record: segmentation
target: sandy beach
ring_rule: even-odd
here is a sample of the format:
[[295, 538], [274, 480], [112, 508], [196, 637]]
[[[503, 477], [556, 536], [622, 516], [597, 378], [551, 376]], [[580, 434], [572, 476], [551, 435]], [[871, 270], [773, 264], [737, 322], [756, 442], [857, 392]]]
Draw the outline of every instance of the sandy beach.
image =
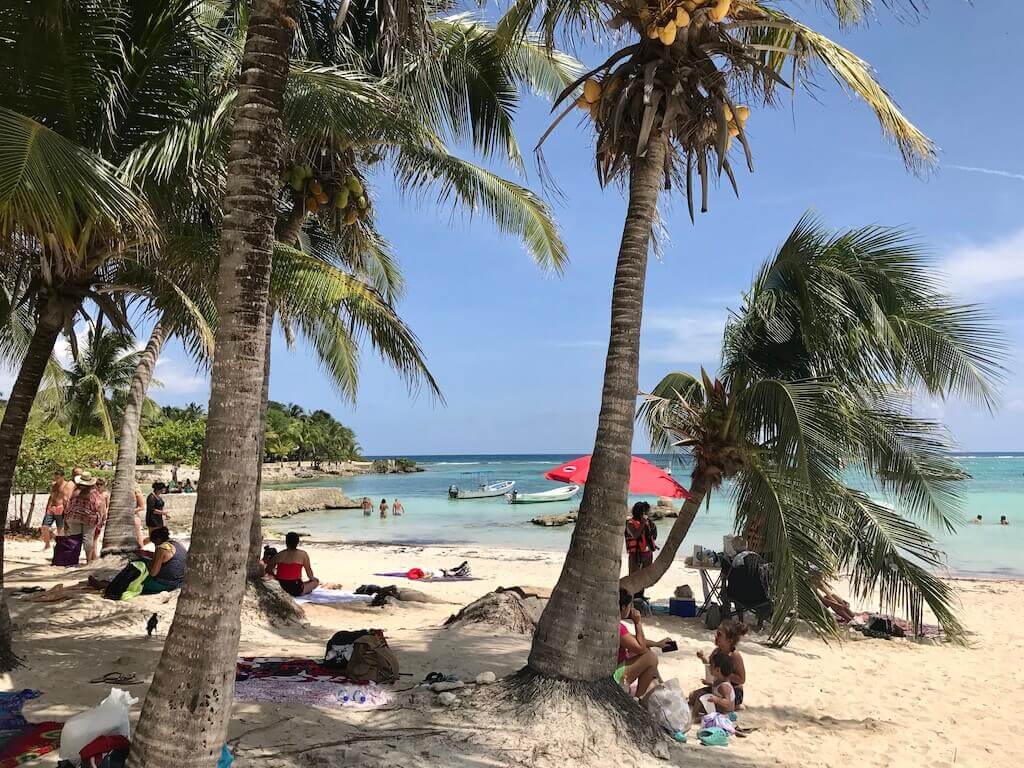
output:
[[[587, 734], [584, 723], [535, 723], [525, 738], [516, 723], [489, 722], [473, 713], [473, 693], [466, 694], [463, 710], [438, 707], [432, 695], [413, 686], [433, 670], [471, 681], [479, 672], [494, 671], [500, 678], [524, 665], [530, 638], [482, 625], [445, 629], [442, 622], [462, 606], [500, 585], [554, 586], [561, 562], [560, 553], [477, 547], [358, 546], [313, 544], [308, 546], [318, 578], [351, 589], [365, 583], [412, 585], [404, 581], [374, 576], [374, 572], [449, 567], [468, 559], [477, 581], [417, 585], [441, 603], [400, 603], [376, 609], [367, 605], [306, 606], [307, 626], [271, 627], [244, 611], [240, 655], [322, 656], [326, 641], [337, 629], [383, 628], [405, 672], [392, 706], [368, 711], [287, 704], [236, 703], [229, 734], [239, 766], [435, 766], [562, 765], [568, 757], [580, 765], [665, 765], [653, 756], [619, 752], [604, 734]], [[742, 724], [758, 730], [726, 748], [701, 747], [691, 735], [690, 743], [671, 747], [668, 764], [729, 765], [1015, 766], [1024, 761], [1024, 748], [1014, 735], [1014, 715], [1022, 706], [1018, 670], [1024, 650], [1024, 632], [1016, 610], [1024, 598], [1024, 582], [957, 580], [970, 647], [858, 638], [829, 646], [810, 636], [797, 636], [786, 649], [770, 649], [753, 633], [744, 640], [748, 677]], [[174, 594], [143, 597], [129, 602], [109, 602], [92, 592], [55, 603], [38, 603], [11, 596], [16, 648], [27, 665], [0, 680], [3, 689], [35, 688], [45, 693], [25, 707], [29, 720], [62, 720], [102, 700], [109, 687], [88, 682], [106, 672], [132, 673], [149, 682], [177, 599]], [[661, 656], [662, 678], [678, 678], [684, 689], [695, 688], [702, 669], [693, 652], [711, 646], [711, 634], [695, 621], [662, 616], [649, 619], [649, 635], [676, 637], [680, 651]], [[47, 566], [39, 542], [11, 542], [7, 545], [7, 587], [70, 585], [88, 577], [90, 569], [66, 570]], [[678, 564], [649, 595], [666, 598], [677, 585], [687, 583], [699, 594], [698, 574]], [[155, 611], [161, 620], [155, 638], [146, 639], [144, 622]], [[55, 754], [35, 764], [56, 765]], [[130, 687], [142, 699], [146, 685]], [[536, 742], [536, 733], [549, 734], [545, 744]]]

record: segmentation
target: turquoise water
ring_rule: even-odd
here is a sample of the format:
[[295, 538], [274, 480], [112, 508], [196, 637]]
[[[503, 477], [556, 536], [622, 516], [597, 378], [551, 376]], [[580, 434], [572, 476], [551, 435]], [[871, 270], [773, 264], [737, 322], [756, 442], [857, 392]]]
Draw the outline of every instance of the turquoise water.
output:
[[[303, 514], [290, 519], [289, 527], [327, 539], [359, 542], [418, 543], [461, 543], [563, 551], [569, 542], [572, 527], [544, 528], [530, 524], [532, 516], [567, 512], [578, 505], [579, 496], [570, 501], [533, 505], [508, 505], [504, 498], [449, 501], [445, 491], [453, 483], [465, 488], [475, 486], [482, 477], [489, 482], [512, 479], [520, 492], [542, 491], [559, 485], [543, 478], [543, 472], [576, 456], [557, 454], [508, 456], [413, 456], [426, 471], [407, 475], [379, 475], [327, 479], [316, 484], [341, 487], [352, 498], [367, 496], [374, 502], [375, 514], [367, 518], [358, 510], [340, 510]], [[969, 454], [959, 458], [973, 479], [965, 485], [964, 519], [983, 515], [982, 525], [963, 525], [953, 534], [936, 532], [936, 537], [947, 554], [950, 572], [1024, 579], [1024, 453], [1014, 454]], [[730, 531], [733, 513], [727, 492], [715, 496], [708, 510], [701, 510], [682, 547], [685, 553], [695, 544], [720, 547], [722, 536]], [[375, 510], [383, 496], [391, 503], [397, 496], [406, 508], [405, 516], [381, 520]], [[685, 486], [690, 471], [676, 459], [671, 465], [675, 477]], [[670, 466], [668, 457], [648, 457], [660, 466]], [[1012, 525], [1004, 527], [998, 525], [999, 515], [1006, 515]]]

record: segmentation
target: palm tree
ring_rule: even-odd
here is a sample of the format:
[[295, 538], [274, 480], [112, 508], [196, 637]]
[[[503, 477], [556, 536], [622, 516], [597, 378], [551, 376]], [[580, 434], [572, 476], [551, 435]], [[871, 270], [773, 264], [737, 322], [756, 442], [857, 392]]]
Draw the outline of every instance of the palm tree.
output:
[[[760, 3], [694, 0], [597, 4], [562, 0], [542, 6], [541, 24], [550, 42], [562, 21], [575, 29], [603, 16], [598, 12], [608, 10], [609, 24], [634, 40], [565, 90], [562, 99], [574, 99], [557, 119], [562, 120], [575, 105], [586, 107], [596, 134], [596, 166], [601, 184], [622, 180], [628, 188], [628, 205], [612, 291], [610, 336], [592, 465], [593, 481], [587, 484], [564, 568], [535, 634], [524, 681], [534, 676], [598, 683], [609, 676], [615, 654], [616, 638], [607, 628], [614, 625], [621, 554], [621, 518], [627, 502], [628, 475], [638, 377], [639, 346], [647, 256], [661, 188], [684, 189], [692, 213], [696, 204], [695, 175], [700, 181], [701, 211], [706, 210], [710, 183], [724, 173], [735, 188], [734, 160], [741, 157], [752, 171], [751, 146], [745, 125], [751, 110], [738, 102], [742, 98], [772, 106], [791, 64], [796, 76], [806, 77], [814, 65], [822, 67], [874, 110], [885, 133], [896, 142], [910, 166], [931, 162], [935, 152], [930, 141], [905, 119], [861, 59], [775, 8]], [[855, 21], [861, 0], [836, 0], [831, 4], [843, 21]], [[528, 22], [539, 4], [525, 0], [518, 6], [521, 26]]]
[[[199, 36], [178, 33], [194, 21], [191, 3], [172, 3], [158, 9], [116, 0], [97, 0], [86, 4], [59, 2], [43, 10], [28, 2], [9, 3], [0, 14], [0, 37], [9, 42], [0, 53], [0, 172], [1, 273], [18, 289], [18, 303], [33, 308], [33, 334], [20, 367], [0, 435], [0, 523], [6, 515], [11, 480], [27, 417], [59, 331], [71, 329], [85, 299], [94, 303], [119, 330], [127, 330], [127, 322], [116, 303], [101, 290], [109, 260], [145, 255], [145, 246], [154, 240], [156, 228], [147, 200], [141, 196], [136, 179], [124, 181], [119, 164], [141, 142], [175, 121], [192, 95], [197, 50], [206, 42]], [[8, 668], [13, 661], [7, 605], [0, 605], [0, 667]]]
[[[950, 454], [953, 446], [940, 423], [913, 416], [909, 408], [911, 393], [924, 392], [933, 397], [966, 397], [992, 407], [1006, 345], [978, 306], [956, 304], [940, 290], [924, 251], [901, 231], [876, 226], [832, 233], [812, 216], [805, 216], [759, 273], [742, 306], [725, 327], [720, 379], [674, 372], [663, 379], [639, 409], [656, 451], [678, 449], [693, 458], [690, 495], [652, 567], [622, 579], [624, 589], [637, 590], [654, 584], [668, 569], [703, 500], [727, 482], [737, 510], [736, 529], [757, 538], [771, 563], [774, 601], [772, 641], [783, 644], [791, 637], [799, 618], [824, 635], [835, 634], [835, 623], [816, 595], [812, 566], [827, 578], [847, 569], [856, 598], [878, 594], [883, 610], [901, 610], [919, 622], [924, 603], [952, 638], [963, 638], [949, 587], [933, 573], [943, 559], [925, 526], [952, 531], [960, 517], [961, 483], [967, 476]], [[849, 483], [854, 467], [894, 508]]]
[[[115, 423], [119, 423], [131, 382], [142, 354], [134, 349], [134, 337], [103, 326], [102, 316], [87, 329], [85, 342], [69, 367], [61, 370], [56, 385], [40, 393], [41, 402], [49, 417], [66, 423], [72, 435], [98, 432], [112, 442], [115, 436]], [[156, 406], [148, 401], [151, 408]]]

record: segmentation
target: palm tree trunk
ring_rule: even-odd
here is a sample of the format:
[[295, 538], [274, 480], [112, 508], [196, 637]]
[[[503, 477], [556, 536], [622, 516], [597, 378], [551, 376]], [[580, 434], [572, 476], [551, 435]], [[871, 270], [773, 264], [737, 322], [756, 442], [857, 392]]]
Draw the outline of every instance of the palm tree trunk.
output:
[[650, 566], [623, 577], [620, 581], [620, 588], [634, 594], [655, 584], [662, 578], [672, 564], [680, 546], [691, 527], [709, 487], [707, 480], [701, 476], [694, 478], [689, 489], [690, 497], [684, 504], [673, 524], [668, 536], [663, 542], [658, 555]]
[[589, 475], [569, 549], [558, 583], [536, 629], [528, 663], [529, 669], [543, 677], [595, 682], [612, 674], [617, 646], [617, 585], [621, 569], [622, 531], [627, 505], [635, 406], [638, 389], [639, 348], [647, 259], [664, 168], [665, 140], [657, 136], [650, 140], [645, 158], [635, 158], [630, 177], [628, 210], [618, 256], [611, 302], [611, 325], [598, 426]]
[[11, 670], [20, 663], [12, 648], [12, 626], [6, 601], [3, 596], [3, 571], [4, 541], [14, 473], [26, 425], [42, 378], [64, 319], [64, 303], [56, 293], [50, 292], [40, 312], [24, 359], [10, 393], [0, 426], [0, 674]]
[[264, 352], [264, 365], [261, 398], [259, 445], [259, 458], [256, 499], [251, 520], [249, 551], [247, 563], [247, 574], [250, 581], [258, 582], [263, 576], [260, 566], [263, 544], [261, 510], [262, 468], [265, 452], [265, 436], [269, 394], [269, 387], [271, 364], [271, 348], [274, 314], [273, 304], [268, 303], [266, 310], [266, 328]]
[[143, 707], [128, 763], [135, 768], [212, 768], [221, 752], [232, 704], [242, 598], [245, 590], [248, 546], [256, 492], [260, 417], [259, 413], [277, 191], [279, 183], [282, 103], [295, 27], [290, 6], [281, 0], [255, 0], [251, 6], [229, 154], [216, 305], [220, 321], [216, 333], [207, 428], [186, 578], [159, 664]]
[[135, 473], [142, 413], [155, 366], [169, 333], [166, 323], [158, 321], [152, 330], [150, 338], [140, 358], [131, 383], [120, 429], [116, 469], [112, 485], [109, 513], [104, 534], [102, 556], [118, 555], [133, 551], [138, 547], [134, 524], [135, 494]]

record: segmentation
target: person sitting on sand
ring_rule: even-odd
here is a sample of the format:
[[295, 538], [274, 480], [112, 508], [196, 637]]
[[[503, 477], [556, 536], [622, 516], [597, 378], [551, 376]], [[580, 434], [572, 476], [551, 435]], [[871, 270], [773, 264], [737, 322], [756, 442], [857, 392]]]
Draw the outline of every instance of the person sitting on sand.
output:
[[380, 517], [383, 519], [387, 517], [389, 510], [389, 506], [386, 499], [382, 498], [379, 505]]
[[187, 478], [182, 488], [182, 493], [194, 493], [195, 489], [190, 478]]
[[[732, 670], [727, 680], [732, 686], [735, 696], [735, 707], [740, 707], [743, 702], [743, 687], [746, 681], [745, 668], [743, 656], [737, 649], [739, 641], [747, 633], [748, 627], [743, 623], [730, 618], [721, 622], [716, 632], [714, 641], [716, 645], [711, 654], [718, 652], [726, 654], [729, 658]], [[700, 649], [696, 654], [706, 665], [710, 664], [708, 655]], [[705, 693], [711, 693], [711, 687]]]
[[142, 594], [154, 594], [176, 590], [183, 586], [188, 551], [183, 544], [170, 538], [170, 533], [166, 527], [159, 527], [151, 531], [150, 537], [155, 546], [155, 552], [149, 563], [149, 574], [143, 584]]
[[1008, 526], [1009, 524], [1007, 517], [1004, 515], [1000, 517], [999, 525], [1003, 526]]
[[[298, 548], [300, 537], [298, 533], [289, 532], [285, 538], [286, 549], [274, 556], [268, 569], [268, 575], [276, 578], [284, 591], [295, 597], [309, 594], [319, 586], [320, 582], [314, 577], [308, 553]], [[302, 580], [303, 571], [309, 580]]]
[[395, 498], [392, 505], [392, 511], [393, 515], [398, 516], [404, 514], [404, 507], [401, 503], [398, 498]]
[[633, 606], [633, 596], [625, 590], [619, 589], [620, 619], [630, 619], [634, 625], [634, 633], [630, 633], [624, 623], [619, 623], [619, 640], [618, 665], [613, 678], [628, 688], [635, 680], [637, 684], [636, 697], [642, 699], [648, 691], [652, 683], [658, 676], [658, 656], [652, 649], [657, 648], [662, 649], [672, 641], [667, 638], [657, 642], [647, 640], [644, 634], [641, 615]]
[[822, 604], [831, 610], [840, 622], [845, 623], [852, 621], [856, 614], [850, 608], [849, 602], [831, 590], [830, 586], [825, 583], [821, 571], [812, 566], [811, 575], [812, 584]]
[[368, 497], [363, 497], [361, 504], [364, 516], [370, 516], [372, 513], [372, 504]]
[[688, 697], [694, 721], [698, 723], [704, 715], [718, 712], [727, 713], [735, 711], [737, 704], [734, 686], [729, 681], [735, 670], [727, 652], [717, 648], [707, 660], [707, 676], [704, 680], [708, 685], [691, 692]]

